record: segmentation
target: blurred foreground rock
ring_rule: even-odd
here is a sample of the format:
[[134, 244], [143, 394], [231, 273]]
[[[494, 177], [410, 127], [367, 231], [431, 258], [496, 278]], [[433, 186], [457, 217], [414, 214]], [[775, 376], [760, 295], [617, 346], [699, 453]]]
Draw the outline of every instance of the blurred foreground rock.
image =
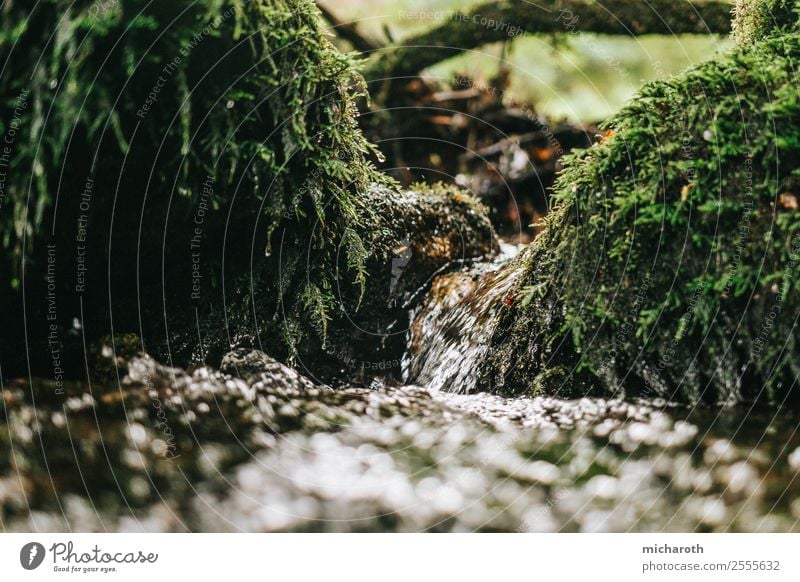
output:
[[225, 370], [238, 371], [242, 378], [203, 367], [188, 371], [162, 366], [146, 356], [127, 361], [127, 375], [119, 385], [69, 385], [65, 399], [54, 398], [52, 382], [16, 383], [5, 387], [0, 425], [0, 526], [7, 531], [592, 531], [795, 531], [800, 513], [800, 490], [795, 475], [800, 441], [789, 421], [751, 411], [731, 411], [722, 417], [700, 414], [659, 401], [631, 403], [614, 400], [504, 399], [496, 396], [432, 394], [418, 387], [374, 390], [348, 389], [337, 391], [313, 383], [263, 354], [241, 352], [226, 358]]

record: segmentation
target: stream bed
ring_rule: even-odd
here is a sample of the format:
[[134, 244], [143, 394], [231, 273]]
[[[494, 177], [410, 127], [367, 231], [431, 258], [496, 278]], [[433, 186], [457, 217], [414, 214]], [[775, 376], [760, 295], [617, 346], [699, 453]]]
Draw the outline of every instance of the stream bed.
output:
[[662, 401], [566, 400], [545, 397], [506, 399], [486, 394], [454, 394], [414, 387], [334, 390], [314, 385], [294, 371], [255, 352], [234, 359], [240, 377], [231, 376], [231, 362], [221, 372], [202, 367], [188, 371], [163, 367], [147, 356], [127, 362], [127, 373], [119, 385], [102, 388], [70, 384], [63, 405], [57, 405], [49, 381], [17, 382], [4, 386], [0, 434], [0, 523], [6, 531], [571, 531], [796, 531], [800, 514], [800, 440], [791, 414], [730, 408], [719, 410], [682, 408]]
[[403, 373], [408, 385], [334, 388], [317, 384], [259, 351], [236, 350], [226, 355], [219, 368], [170, 369], [145, 354], [111, 363], [105, 382], [57, 384], [44, 379], [19, 380], [3, 385], [0, 424], [0, 529], [11, 531], [449, 531], [598, 532], [657, 531], [797, 531], [800, 518], [800, 438], [796, 412], [742, 407], [687, 407], [660, 400], [505, 398], [480, 392], [474, 378], [513, 279], [508, 265], [517, 249], [504, 245], [502, 256], [464, 271], [440, 276], [413, 315]]

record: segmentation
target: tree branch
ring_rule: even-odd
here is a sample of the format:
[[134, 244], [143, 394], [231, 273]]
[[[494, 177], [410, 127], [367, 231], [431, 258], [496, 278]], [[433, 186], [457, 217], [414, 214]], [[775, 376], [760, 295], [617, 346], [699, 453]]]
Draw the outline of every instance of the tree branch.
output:
[[439, 62], [485, 44], [506, 40], [521, 34], [591, 32], [605, 34], [635, 36], [646, 34], [727, 34], [730, 30], [732, 4], [724, 0], [709, 0], [697, 4], [686, 0], [607, 0], [603, 2], [588, 0], [506, 0], [481, 5], [466, 13], [453, 13], [441, 26], [404, 40], [402, 45], [389, 47], [373, 55], [363, 71], [368, 80], [416, 75], [422, 70]]
[[315, 3], [323, 16], [329, 23], [336, 33], [343, 38], [351, 43], [355, 49], [366, 54], [379, 48], [379, 45], [361, 34], [353, 23], [341, 21], [333, 12], [324, 5], [324, 2], [318, 1]]

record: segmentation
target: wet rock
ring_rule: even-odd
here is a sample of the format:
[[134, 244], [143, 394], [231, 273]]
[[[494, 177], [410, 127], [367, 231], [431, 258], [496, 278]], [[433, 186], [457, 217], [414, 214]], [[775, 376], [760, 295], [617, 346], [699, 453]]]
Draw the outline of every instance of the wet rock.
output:
[[[226, 357], [224, 372], [203, 366], [189, 371], [160, 364], [149, 357], [134, 357], [126, 363], [128, 373], [119, 384], [69, 385], [67, 404], [34, 391], [23, 381], [4, 386], [4, 416], [0, 418], [0, 516], [6, 530], [157, 531], [778, 531], [794, 531], [800, 487], [789, 459], [800, 442], [792, 422], [765, 411], [731, 409], [723, 416], [659, 402], [604, 399], [504, 398], [488, 394], [453, 394], [410, 386], [368, 389], [320, 387], [259, 352], [236, 352]], [[745, 417], [752, 429], [740, 430]]]
[[252, 385], [257, 382], [268, 388], [287, 388], [299, 391], [312, 389], [314, 385], [311, 381], [301, 375], [295, 370], [281, 363], [262, 352], [257, 350], [237, 349], [226, 354], [222, 361], [220, 368], [222, 373], [241, 378]]
[[358, 288], [341, 286], [336, 291], [337, 316], [330, 322], [324, 344], [317, 347], [318, 337], [305, 346], [299, 346], [298, 362], [308, 373], [323, 378], [332, 371], [340, 371], [332, 376], [367, 383], [371, 377], [387, 377], [398, 381], [401, 376], [401, 363], [410, 326], [409, 310], [422, 301], [438, 273], [459, 270], [477, 260], [492, 256], [498, 251], [498, 244], [485, 207], [463, 190], [442, 186], [431, 187], [419, 185], [416, 189], [402, 192], [376, 186], [371, 192], [376, 218], [361, 234], [369, 251], [366, 284], [363, 294]]
[[[216, 363], [233, 347], [244, 349], [259, 349], [297, 368], [321, 384], [369, 386], [373, 381], [398, 383], [409, 324], [408, 311], [423, 298], [435, 274], [460, 268], [479, 258], [494, 255], [498, 244], [485, 209], [478, 201], [459, 189], [441, 186], [420, 186], [414, 190], [401, 191], [373, 183], [363, 203], [363, 221], [338, 243], [340, 248], [330, 269], [335, 273], [335, 282], [307, 297], [307, 304], [292, 311], [274, 304], [275, 291], [269, 285], [285, 267], [286, 255], [297, 252], [295, 248], [275, 249], [277, 263], [237, 279], [226, 310], [205, 317], [199, 322], [200, 334], [189, 321], [177, 333], [181, 343], [192, 351], [195, 359]], [[354, 265], [344, 252], [347, 244], [362, 247], [366, 257], [363, 265]], [[307, 252], [294, 260], [303, 262], [307, 270], [314, 271], [313, 257]], [[351, 275], [359, 280], [355, 283], [348, 280]]]

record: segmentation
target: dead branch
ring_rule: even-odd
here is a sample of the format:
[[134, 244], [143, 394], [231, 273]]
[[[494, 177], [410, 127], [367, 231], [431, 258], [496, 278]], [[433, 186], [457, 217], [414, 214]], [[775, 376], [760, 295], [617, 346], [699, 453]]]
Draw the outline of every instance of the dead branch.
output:
[[466, 13], [453, 13], [441, 26], [404, 40], [402, 45], [389, 47], [375, 54], [365, 67], [365, 77], [369, 80], [411, 76], [443, 60], [489, 43], [507, 40], [521, 34], [591, 32], [604, 34], [634, 36], [649, 34], [727, 34], [730, 30], [731, 4], [724, 0], [711, 0], [695, 3], [685, 0], [608, 0], [604, 2], [589, 0], [506, 0], [481, 5]]

